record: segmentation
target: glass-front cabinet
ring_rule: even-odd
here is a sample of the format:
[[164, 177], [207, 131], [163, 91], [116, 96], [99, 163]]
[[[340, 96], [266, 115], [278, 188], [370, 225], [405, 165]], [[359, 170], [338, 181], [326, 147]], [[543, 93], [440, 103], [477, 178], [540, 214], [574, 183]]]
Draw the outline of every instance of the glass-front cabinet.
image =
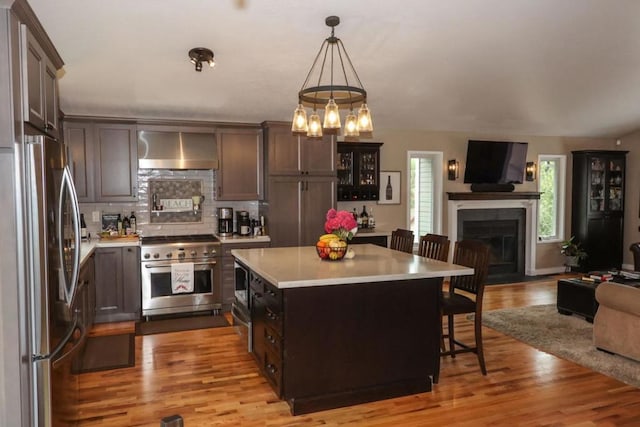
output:
[[603, 156], [593, 156], [589, 163], [590, 172], [589, 211], [595, 212], [622, 211], [623, 207], [625, 163], [624, 158]]
[[379, 199], [379, 176], [380, 172], [379, 159], [380, 147], [383, 143], [372, 143], [338, 142], [337, 147], [336, 165], [338, 184], [338, 201], [370, 200], [375, 201]]
[[621, 268], [623, 253], [623, 239], [626, 151], [590, 151], [573, 151], [572, 202], [572, 222], [571, 233], [587, 252], [587, 258], [582, 261], [581, 270], [586, 271]]

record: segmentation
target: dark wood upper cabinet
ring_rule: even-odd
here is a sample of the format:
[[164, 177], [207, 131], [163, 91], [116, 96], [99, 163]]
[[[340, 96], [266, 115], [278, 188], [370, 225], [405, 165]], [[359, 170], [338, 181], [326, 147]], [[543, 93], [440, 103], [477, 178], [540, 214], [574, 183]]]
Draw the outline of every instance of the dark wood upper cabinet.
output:
[[30, 30], [23, 24], [21, 28], [22, 50], [26, 65], [22, 75], [24, 92], [23, 101], [23, 113], [25, 121], [38, 130], [46, 133], [55, 138], [59, 137], [58, 102], [58, 96], [56, 68]]
[[95, 202], [94, 179], [94, 164], [93, 125], [89, 123], [66, 121], [63, 123], [64, 139], [69, 151], [70, 165], [79, 202]]
[[107, 202], [126, 202], [137, 201], [138, 186], [137, 181], [138, 162], [137, 157], [137, 142], [136, 125], [128, 124], [96, 123], [94, 135], [95, 177], [96, 201]]
[[240, 201], [245, 200], [261, 200], [263, 196], [263, 145], [262, 128], [220, 128], [216, 131], [219, 166], [216, 172], [216, 200]]
[[268, 175], [300, 175], [335, 176], [335, 139], [328, 135], [321, 139], [310, 138], [292, 135], [290, 123], [280, 122], [264, 122], [265, 138], [268, 145]]

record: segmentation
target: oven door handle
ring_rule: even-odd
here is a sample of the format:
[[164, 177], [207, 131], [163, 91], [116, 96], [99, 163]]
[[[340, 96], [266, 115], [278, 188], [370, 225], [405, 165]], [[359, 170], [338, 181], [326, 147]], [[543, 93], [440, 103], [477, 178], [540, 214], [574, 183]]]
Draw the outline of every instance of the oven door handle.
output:
[[[149, 269], [154, 268], [165, 268], [170, 267], [175, 264], [178, 264], [176, 263], [172, 263], [168, 264], [152, 264], [154, 265], [145, 264], [145, 267]], [[217, 264], [217, 262], [213, 261], [214, 262], [209, 262], [193, 263], [194, 266], [210, 265], [213, 266]]]

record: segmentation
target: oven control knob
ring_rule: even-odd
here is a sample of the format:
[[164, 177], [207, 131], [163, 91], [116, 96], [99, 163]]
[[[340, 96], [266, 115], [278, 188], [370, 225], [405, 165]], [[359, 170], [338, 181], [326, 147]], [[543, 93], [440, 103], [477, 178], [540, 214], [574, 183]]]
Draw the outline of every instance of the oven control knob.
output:
[[186, 253], [185, 255], [185, 253], [181, 251], [181, 252], [178, 253], [178, 257], [181, 258], [185, 258]]
[[166, 256], [167, 258], [171, 258], [173, 254], [171, 253], [167, 253]]
[[193, 258], [194, 257], [197, 255], [197, 252], [195, 251], [191, 251], [190, 254]]
[[158, 257], [159, 259], [159, 253], [154, 253], [153, 256], [153, 258], [157, 259]]
[[203, 257], [207, 257], [209, 255], [207, 251], [206, 250], [202, 253]]
[[149, 253], [145, 253], [144, 256], [145, 259], [149, 259], [150, 258], [150, 254]]

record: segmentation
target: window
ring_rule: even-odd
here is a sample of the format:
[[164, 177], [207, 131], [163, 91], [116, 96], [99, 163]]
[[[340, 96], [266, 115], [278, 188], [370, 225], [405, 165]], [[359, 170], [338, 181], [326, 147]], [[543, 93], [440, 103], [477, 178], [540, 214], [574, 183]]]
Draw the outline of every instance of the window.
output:
[[419, 241], [420, 236], [429, 233], [441, 234], [442, 196], [443, 156], [442, 152], [418, 151], [408, 151], [408, 205], [408, 216], [407, 220], [408, 226], [414, 233], [415, 242]]
[[547, 241], [562, 240], [564, 235], [565, 188], [566, 160], [566, 156], [562, 155], [539, 155], [538, 160], [538, 168], [539, 172], [538, 183], [538, 191], [541, 193], [538, 214], [538, 237], [539, 241]]

